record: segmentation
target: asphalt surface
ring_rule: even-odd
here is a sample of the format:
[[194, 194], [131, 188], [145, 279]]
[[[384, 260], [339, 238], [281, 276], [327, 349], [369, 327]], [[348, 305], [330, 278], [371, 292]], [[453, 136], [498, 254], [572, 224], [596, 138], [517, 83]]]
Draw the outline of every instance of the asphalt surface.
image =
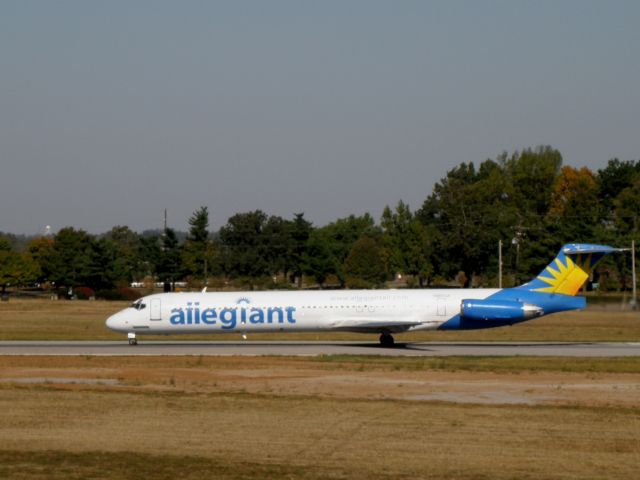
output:
[[292, 356], [342, 355], [428, 356], [555, 356], [578, 357], [617, 357], [640, 356], [640, 343], [560, 343], [512, 342], [508, 343], [452, 342], [399, 343], [393, 348], [384, 348], [376, 343], [368, 342], [299, 342], [273, 341], [257, 342], [253, 341], [239, 342], [234, 341], [214, 342], [169, 342], [147, 341], [143, 339], [135, 346], [128, 345], [127, 341], [109, 341], [95, 342], [73, 341], [22, 341], [0, 342], [0, 355], [53, 355], [82, 356], [86, 355], [109, 356], [151, 356], [164, 355], [251, 356], [271, 355]]

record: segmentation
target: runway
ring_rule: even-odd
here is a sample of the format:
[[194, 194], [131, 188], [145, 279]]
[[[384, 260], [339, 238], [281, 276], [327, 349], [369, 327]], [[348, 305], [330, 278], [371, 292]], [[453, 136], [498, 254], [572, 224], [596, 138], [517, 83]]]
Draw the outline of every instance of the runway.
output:
[[393, 348], [384, 348], [373, 342], [299, 342], [273, 341], [257, 342], [253, 341], [239, 342], [234, 341], [212, 342], [169, 342], [147, 341], [141, 340], [137, 346], [130, 346], [124, 341], [85, 342], [81, 341], [20, 341], [0, 342], [0, 355], [120, 356], [178, 356], [182, 355], [207, 356], [263, 356], [268, 355], [287, 356], [352, 355], [413, 356], [550, 356], [573, 357], [619, 357], [640, 356], [640, 343], [561, 343], [511, 342], [507, 343], [479, 342], [445, 342], [399, 343]]

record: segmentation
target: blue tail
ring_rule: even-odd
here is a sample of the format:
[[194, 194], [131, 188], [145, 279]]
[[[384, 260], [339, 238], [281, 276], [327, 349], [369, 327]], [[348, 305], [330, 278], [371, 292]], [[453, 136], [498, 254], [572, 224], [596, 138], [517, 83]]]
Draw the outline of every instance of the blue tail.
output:
[[606, 254], [622, 250], [607, 246], [588, 244], [566, 244], [560, 251], [554, 260], [533, 280], [519, 287], [503, 289], [483, 299], [468, 299], [461, 302], [460, 314], [453, 317], [439, 327], [439, 329], [479, 329], [510, 325], [548, 314], [564, 311], [580, 309], [586, 306], [585, 298], [576, 295], [589, 276], [596, 263]]
[[589, 277], [594, 267], [604, 255], [621, 250], [609, 246], [589, 244], [566, 244], [560, 251], [554, 260], [533, 280], [517, 288], [535, 292], [554, 293], [572, 296], [576, 295]]

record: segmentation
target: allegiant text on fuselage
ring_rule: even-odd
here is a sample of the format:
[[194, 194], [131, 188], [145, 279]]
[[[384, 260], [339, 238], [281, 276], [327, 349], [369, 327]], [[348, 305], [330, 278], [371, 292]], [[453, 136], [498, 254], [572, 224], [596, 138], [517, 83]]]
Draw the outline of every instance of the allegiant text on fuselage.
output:
[[236, 328], [239, 321], [242, 324], [250, 323], [251, 324], [296, 323], [294, 316], [296, 308], [291, 306], [285, 307], [269, 307], [265, 308], [251, 307], [227, 307], [222, 309], [211, 307], [201, 308], [199, 302], [187, 302], [185, 307], [178, 307], [171, 309], [170, 323], [174, 325], [197, 325], [201, 324], [212, 325], [221, 324], [221, 328], [230, 330]]

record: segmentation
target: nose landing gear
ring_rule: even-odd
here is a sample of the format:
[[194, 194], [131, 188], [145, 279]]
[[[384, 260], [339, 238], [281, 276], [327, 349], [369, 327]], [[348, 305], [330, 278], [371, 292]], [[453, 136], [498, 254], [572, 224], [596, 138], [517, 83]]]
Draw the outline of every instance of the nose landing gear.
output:
[[137, 341], [135, 333], [128, 333], [128, 339], [129, 345], [135, 346], [136, 344], [137, 346]]

